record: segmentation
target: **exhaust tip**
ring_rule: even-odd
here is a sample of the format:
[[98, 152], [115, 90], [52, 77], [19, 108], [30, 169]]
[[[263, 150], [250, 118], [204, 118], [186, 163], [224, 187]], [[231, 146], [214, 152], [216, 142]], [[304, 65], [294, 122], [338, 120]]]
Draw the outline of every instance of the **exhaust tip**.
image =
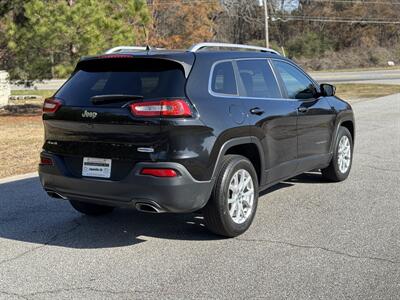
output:
[[149, 213], [162, 213], [163, 211], [158, 207], [152, 204], [148, 203], [143, 203], [139, 202], [141, 203], [136, 203], [136, 205], [135, 206], [138, 211]]
[[49, 196], [53, 198], [68, 200], [67, 197], [66, 197], [62, 195], [57, 192], [50, 190], [46, 190], [46, 191], [48, 195]]

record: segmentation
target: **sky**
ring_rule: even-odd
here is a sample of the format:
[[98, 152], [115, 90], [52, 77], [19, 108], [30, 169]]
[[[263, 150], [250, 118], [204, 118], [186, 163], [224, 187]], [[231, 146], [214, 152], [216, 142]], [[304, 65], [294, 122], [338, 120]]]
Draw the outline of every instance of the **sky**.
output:
[[[284, 10], [291, 11], [297, 8], [299, 4], [299, 1], [297, 0], [286, 0], [283, 8]], [[264, 0], [256, 0], [260, 6], [263, 6]], [[270, 1], [272, 0], [268, 0], [266, 1]]]

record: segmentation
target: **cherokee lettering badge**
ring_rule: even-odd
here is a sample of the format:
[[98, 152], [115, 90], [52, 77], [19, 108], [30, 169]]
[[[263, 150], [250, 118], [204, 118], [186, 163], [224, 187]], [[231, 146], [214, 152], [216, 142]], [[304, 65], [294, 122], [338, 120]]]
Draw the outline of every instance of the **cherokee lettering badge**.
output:
[[85, 118], [90, 118], [95, 119], [97, 115], [97, 112], [90, 112], [86, 110], [82, 113], [82, 117]]

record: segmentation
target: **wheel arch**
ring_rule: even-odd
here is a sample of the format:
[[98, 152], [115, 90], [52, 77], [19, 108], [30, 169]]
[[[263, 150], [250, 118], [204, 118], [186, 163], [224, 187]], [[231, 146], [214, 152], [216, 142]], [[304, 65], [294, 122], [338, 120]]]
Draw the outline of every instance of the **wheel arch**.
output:
[[333, 153], [333, 149], [337, 139], [338, 132], [340, 127], [344, 127], [348, 129], [350, 131], [354, 146], [355, 134], [355, 125], [354, 116], [352, 111], [347, 111], [339, 114], [338, 115], [334, 132], [332, 139], [330, 150], [331, 153]]
[[241, 155], [249, 159], [252, 163], [257, 173], [258, 179], [260, 186], [264, 181], [264, 175], [265, 159], [262, 154], [263, 152], [261, 144], [259, 140], [255, 137], [250, 136], [246, 137], [234, 138], [227, 141], [223, 144], [219, 152], [212, 176], [213, 181], [215, 179], [220, 169], [223, 156], [229, 154], [234, 154]]
[[344, 120], [346, 121], [342, 121], [339, 125], [339, 127], [344, 127], [348, 129], [352, 137], [353, 143], [354, 143], [355, 136], [355, 132], [354, 123], [352, 120]]

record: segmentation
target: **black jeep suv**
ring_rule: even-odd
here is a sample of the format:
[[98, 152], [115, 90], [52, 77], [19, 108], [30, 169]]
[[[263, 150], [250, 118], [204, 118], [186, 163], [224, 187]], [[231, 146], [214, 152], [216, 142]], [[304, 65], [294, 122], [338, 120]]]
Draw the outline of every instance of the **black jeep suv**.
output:
[[319, 85], [292, 61], [269, 49], [242, 45], [203, 43], [194, 46], [187, 51], [157, 50], [149, 49], [137, 51], [134, 47], [115, 48], [105, 54], [81, 59], [69, 80], [50, 98], [45, 100], [43, 111], [45, 138], [39, 169], [41, 183], [50, 196], [69, 200], [75, 209], [85, 214], [96, 215], [111, 212], [114, 207], [134, 207], [140, 211], [158, 213], [164, 212], [185, 213], [201, 210], [207, 227], [215, 233], [230, 237], [236, 236], [248, 229], [255, 215], [259, 192], [281, 181], [310, 170], [320, 169], [324, 178], [334, 181], [341, 181], [347, 178], [351, 168], [354, 136], [354, 118], [350, 104], [334, 96], [335, 88], [328, 84]]

